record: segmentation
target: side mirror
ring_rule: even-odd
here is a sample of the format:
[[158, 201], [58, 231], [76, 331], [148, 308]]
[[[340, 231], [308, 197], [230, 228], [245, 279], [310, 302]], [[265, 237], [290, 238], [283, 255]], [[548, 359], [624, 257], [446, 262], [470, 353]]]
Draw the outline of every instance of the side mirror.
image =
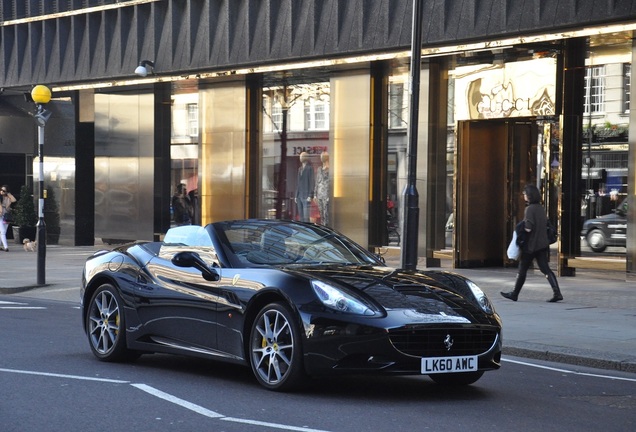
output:
[[196, 252], [185, 251], [175, 254], [171, 261], [175, 266], [185, 268], [195, 268], [201, 271], [203, 278], [208, 281], [218, 281], [220, 278], [219, 274], [212, 268], [207, 265]]

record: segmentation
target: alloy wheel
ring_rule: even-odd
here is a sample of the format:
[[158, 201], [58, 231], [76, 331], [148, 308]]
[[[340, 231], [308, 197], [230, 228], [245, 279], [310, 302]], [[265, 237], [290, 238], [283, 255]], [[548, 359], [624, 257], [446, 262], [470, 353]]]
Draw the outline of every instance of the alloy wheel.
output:
[[297, 385], [301, 371], [299, 350], [295, 326], [292, 320], [292, 315], [287, 308], [280, 304], [274, 303], [264, 308], [257, 317], [252, 328], [250, 348], [252, 368], [257, 379], [265, 387], [276, 390], [286, 390]]
[[113, 288], [109, 285], [104, 285], [97, 290], [92, 299], [87, 317], [87, 325], [88, 335], [91, 347], [95, 355], [102, 360], [118, 360], [125, 348], [125, 343], [123, 335], [121, 331], [122, 324], [122, 312], [120, 307], [120, 303]]

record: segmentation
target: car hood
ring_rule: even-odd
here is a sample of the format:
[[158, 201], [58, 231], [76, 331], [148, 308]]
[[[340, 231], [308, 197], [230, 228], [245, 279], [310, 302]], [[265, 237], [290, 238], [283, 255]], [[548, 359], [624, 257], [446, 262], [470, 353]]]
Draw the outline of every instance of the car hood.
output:
[[626, 217], [619, 215], [615, 213], [610, 213], [612, 214], [608, 214], [589, 219], [584, 222], [584, 225], [597, 224], [608, 224], [620, 222], [626, 222]]
[[408, 310], [415, 314], [427, 316], [429, 321], [436, 316], [442, 321], [472, 322], [481, 321], [486, 314], [468, 285], [468, 280], [460, 275], [441, 271], [414, 271], [378, 266], [320, 266], [307, 268], [288, 270], [297, 273], [301, 273], [306, 277], [317, 279], [363, 293], [387, 310]]

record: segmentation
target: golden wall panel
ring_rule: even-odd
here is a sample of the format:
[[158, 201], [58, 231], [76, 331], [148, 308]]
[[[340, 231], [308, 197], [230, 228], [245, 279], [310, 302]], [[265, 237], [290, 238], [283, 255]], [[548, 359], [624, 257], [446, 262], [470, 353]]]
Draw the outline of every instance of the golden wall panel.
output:
[[221, 220], [232, 219], [240, 219], [246, 217], [245, 201], [246, 175], [245, 169], [246, 155], [246, 94], [244, 81], [221, 84], [213, 87], [202, 89], [200, 93], [201, 147], [199, 170], [199, 184], [202, 219], [202, 225]]
[[368, 73], [362, 74], [358, 73], [332, 77], [331, 82], [331, 96], [332, 100], [331, 117], [331, 136], [333, 183], [333, 224], [334, 228], [364, 246], [368, 246], [368, 221], [370, 158], [370, 115], [369, 111], [371, 92], [370, 77]]

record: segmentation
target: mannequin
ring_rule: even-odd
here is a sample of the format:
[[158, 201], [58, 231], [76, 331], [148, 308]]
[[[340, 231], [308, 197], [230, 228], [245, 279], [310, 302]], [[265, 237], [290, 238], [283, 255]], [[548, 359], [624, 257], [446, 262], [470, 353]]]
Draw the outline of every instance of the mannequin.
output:
[[317, 170], [315, 182], [315, 198], [320, 214], [320, 223], [323, 225], [329, 225], [329, 206], [330, 188], [329, 165], [329, 154], [325, 151], [320, 156], [322, 167]]
[[314, 172], [313, 168], [309, 162], [309, 156], [306, 152], [302, 152], [299, 157], [301, 164], [298, 173], [297, 189], [295, 197], [299, 218], [300, 221], [309, 222], [310, 210], [311, 201], [314, 199]]

